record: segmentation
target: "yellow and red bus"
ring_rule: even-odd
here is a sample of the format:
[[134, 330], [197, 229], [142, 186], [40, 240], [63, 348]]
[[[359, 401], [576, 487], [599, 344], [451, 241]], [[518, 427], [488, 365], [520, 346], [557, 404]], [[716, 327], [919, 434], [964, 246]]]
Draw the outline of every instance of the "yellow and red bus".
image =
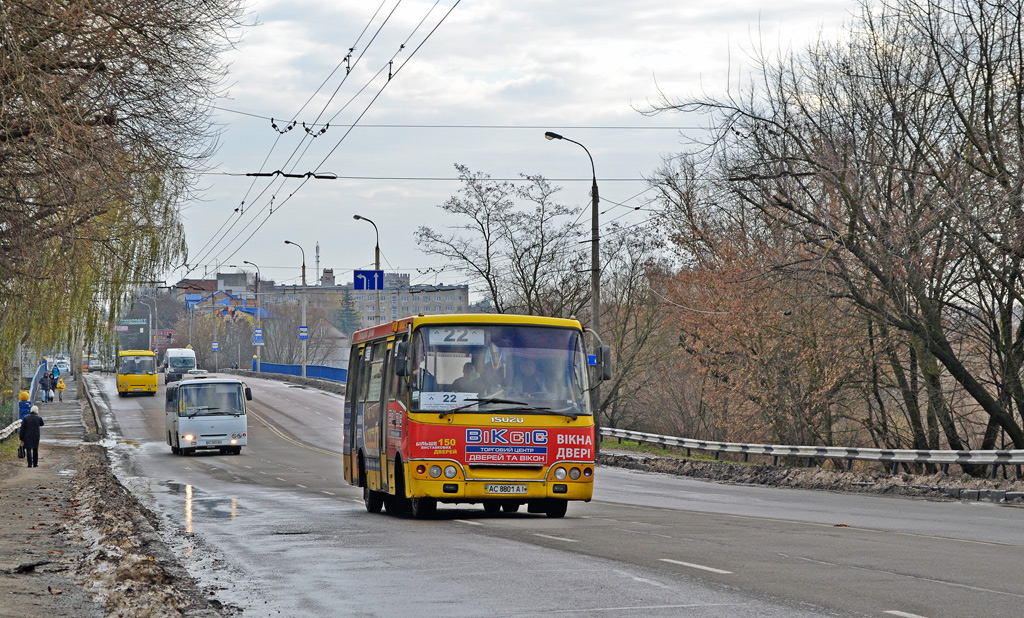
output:
[[156, 356], [154, 352], [149, 350], [124, 350], [118, 352], [117, 373], [117, 386], [119, 397], [135, 393], [145, 393], [151, 395], [156, 395], [157, 387]]
[[[361, 487], [367, 511], [410, 512], [417, 518], [432, 517], [439, 503], [479, 503], [489, 514], [502, 510], [513, 512], [526, 504], [528, 511], [562, 518], [570, 500], [588, 501], [592, 498], [595, 469], [595, 426], [590, 397], [590, 381], [607, 377], [611, 367], [602, 362], [591, 376], [582, 328], [577, 320], [513, 315], [467, 314], [410, 317], [353, 333], [344, 410], [344, 473], [347, 483]], [[609, 359], [606, 346], [597, 357]]]

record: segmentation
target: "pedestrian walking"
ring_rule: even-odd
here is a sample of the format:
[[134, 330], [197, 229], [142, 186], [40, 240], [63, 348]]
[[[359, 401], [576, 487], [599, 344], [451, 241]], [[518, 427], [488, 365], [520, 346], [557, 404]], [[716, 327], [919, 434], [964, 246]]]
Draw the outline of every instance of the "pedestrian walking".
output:
[[61, 402], [63, 401], [62, 396], [64, 390], [65, 390], [66, 386], [64, 382], [63, 378], [59, 378], [56, 385], [56, 389], [58, 396], [59, 401]]
[[19, 437], [26, 451], [26, 460], [28, 467], [38, 467], [38, 451], [41, 434], [40, 428], [44, 425], [43, 418], [39, 415], [37, 406], [32, 406], [30, 413], [21, 421], [21, 425], [19, 431]]
[[45, 403], [49, 401], [49, 392], [52, 387], [51, 378], [50, 374], [44, 373], [39, 382], [39, 386], [41, 393], [41, 401]]

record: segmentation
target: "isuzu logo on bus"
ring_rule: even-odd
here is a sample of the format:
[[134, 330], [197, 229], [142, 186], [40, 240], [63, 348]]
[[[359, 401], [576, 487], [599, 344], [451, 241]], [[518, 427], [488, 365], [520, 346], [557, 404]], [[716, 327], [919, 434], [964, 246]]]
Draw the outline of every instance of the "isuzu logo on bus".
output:
[[491, 420], [492, 423], [521, 423], [525, 422], [524, 417], [493, 416]]

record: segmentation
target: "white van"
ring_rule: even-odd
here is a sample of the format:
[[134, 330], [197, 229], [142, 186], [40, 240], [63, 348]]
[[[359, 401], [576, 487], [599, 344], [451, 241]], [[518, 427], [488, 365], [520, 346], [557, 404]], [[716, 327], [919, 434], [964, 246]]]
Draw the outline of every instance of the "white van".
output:
[[167, 348], [165, 355], [166, 367], [165, 378], [165, 384], [169, 384], [180, 379], [191, 370], [196, 368], [196, 356], [194, 351], [190, 348]]
[[242, 446], [247, 446], [247, 419], [245, 402], [252, 399], [251, 389], [239, 380], [232, 378], [210, 378], [202, 376], [190, 376], [166, 388], [165, 420], [166, 424], [166, 438], [173, 454], [187, 455], [201, 449], [217, 449], [224, 454], [240, 454]]

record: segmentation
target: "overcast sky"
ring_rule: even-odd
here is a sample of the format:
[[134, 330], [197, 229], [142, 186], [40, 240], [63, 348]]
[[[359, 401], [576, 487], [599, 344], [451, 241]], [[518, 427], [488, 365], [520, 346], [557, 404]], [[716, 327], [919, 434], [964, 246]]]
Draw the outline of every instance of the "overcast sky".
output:
[[[751, 49], [799, 47], [823, 33], [832, 38], [855, 5], [849, 0], [717, 0], [713, 2], [536, 0], [437, 2], [385, 0], [254, 0], [241, 42], [225, 58], [230, 64], [226, 98], [218, 101], [215, 119], [222, 129], [219, 149], [200, 185], [203, 199], [183, 206], [190, 267], [166, 274], [168, 282], [236, 271], [227, 264], [257, 263], [264, 278], [283, 283], [300, 283], [301, 252], [283, 241], [297, 242], [305, 252], [308, 282], [316, 278], [316, 245], [320, 247], [320, 269], [332, 268], [339, 283], [351, 281], [352, 271], [373, 266], [374, 230], [368, 222], [352, 220], [355, 213], [372, 219], [379, 227], [383, 270], [409, 272], [414, 283], [464, 283], [450, 266], [420, 252], [414, 239], [417, 226], [451, 226], [438, 207], [459, 190], [455, 163], [503, 180], [529, 174], [554, 179], [561, 203], [588, 207], [591, 171], [586, 153], [573, 143], [544, 140], [544, 130], [556, 131], [585, 145], [594, 159], [602, 203], [601, 222], [635, 223], [648, 213], [631, 210], [647, 198], [645, 181], [666, 157], [683, 150], [700, 119], [679, 114], [643, 115], [638, 112], [663, 93], [677, 99], [701, 91], [717, 96], [749, 70]], [[337, 174], [337, 180], [245, 177], [246, 172]], [[282, 130], [297, 119], [294, 129], [278, 134], [269, 118]]]

